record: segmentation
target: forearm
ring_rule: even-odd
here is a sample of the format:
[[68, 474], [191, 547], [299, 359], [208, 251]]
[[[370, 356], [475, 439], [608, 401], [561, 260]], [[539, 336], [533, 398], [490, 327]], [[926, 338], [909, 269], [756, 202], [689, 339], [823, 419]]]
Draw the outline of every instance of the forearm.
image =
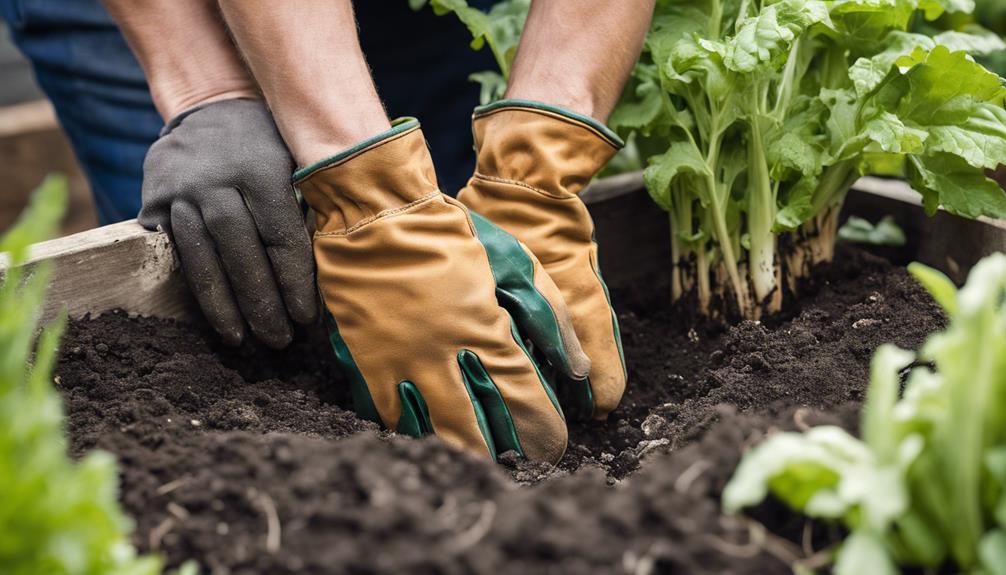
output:
[[270, 0], [219, 0], [222, 11], [239, 47], [268, 101], [283, 137], [299, 165], [306, 166], [344, 150], [362, 140], [388, 129], [390, 125], [378, 97], [357, 37], [351, 0], [300, 0], [296, 2], [277, 2]]
[[513, 64], [507, 97], [534, 100], [565, 107], [603, 121], [608, 117], [618, 100], [625, 82], [638, 57], [652, 17], [654, 0], [533, 0], [526, 25]]
[[167, 120], [196, 105], [235, 97], [256, 97], [258, 92], [253, 80], [245, 69], [235, 48], [232, 44], [213, 0], [103, 0], [105, 7], [117, 22], [145, 73], [155, 105], [163, 118]]

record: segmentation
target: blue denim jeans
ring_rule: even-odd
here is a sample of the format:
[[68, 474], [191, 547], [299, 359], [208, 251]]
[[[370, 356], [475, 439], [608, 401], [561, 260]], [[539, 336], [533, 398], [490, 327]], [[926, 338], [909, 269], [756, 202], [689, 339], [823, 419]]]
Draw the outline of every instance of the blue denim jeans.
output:
[[[135, 217], [139, 210], [143, 158], [164, 124], [153, 104], [142, 70], [99, 0], [0, 0], [0, 15], [7, 22], [16, 45], [32, 63], [37, 82], [53, 104], [91, 186], [102, 225]], [[478, 88], [466, 79], [471, 73], [496, 67], [487, 49], [475, 53], [467, 47], [470, 38], [466, 29], [452, 16], [436, 17], [429, 8], [417, 13], [408, 8], [407, 0], [362, 0], [355, 3], [363, 47], [390, 116], [415, 115], [422, 120], [444, 192], [454, 194], [471, 173], [474, 162], [469, 122], [472, 108], [478, 103]], [[468, 3], [486, 8], [492, 0], [478, 0]]]

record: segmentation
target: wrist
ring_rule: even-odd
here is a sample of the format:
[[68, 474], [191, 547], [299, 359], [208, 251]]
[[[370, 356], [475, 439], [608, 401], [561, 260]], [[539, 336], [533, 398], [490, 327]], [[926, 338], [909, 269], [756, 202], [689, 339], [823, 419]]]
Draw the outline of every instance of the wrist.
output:
[[170, 83], [156, 87], [151, 83], [151, 91], [155, 106], [166, 122], [195, 107], [215, 102], [240, 98], [255, 99], [261, 99], [261, 95], [255, 86], [249, 81], [236, 80], [209, 85], [196, 86]]
[[285, 142], [300, 167], [312, 165], [387, 130], [391, 127], [370, 75], [370, 71], [359, 44], [351, 2], [347, 0], [321, 0], [287, 3], [264, 0], [219, 0], [221, 11], [251, 71], [263, 92]]
[[218, 13], [216, 0], [102, 0], [105, 6], [119, 26], [144, 71], [155, 106], [165, 122], [192, 107], [218, 100], [240, 97], [257, 97], [257, 85], [243, 64]]
[[337, 155], [365, 140], [390, 129], [391, 125], [384, 114], [356, 117], [351, 113], [342, 113], [331, 122], [319, 121], [317, 117], [299, 113], [285, 115], [280, 121], [286, 124], [281, 128], [286, 137], [290, 151], [298, 166], [308, 166]]
[[537, 102], [566, 109], [602, 122], [607, 119], [607, 113], [600, 109], [598, 102], [591, 92], [589, 86], [584, 86], [578, 89], [570, 83], [568, 79], [548, 78], [547, 73], [541, 76], [523, 77], [512, 82], [505, 95], [505, 99], [524, 100]]

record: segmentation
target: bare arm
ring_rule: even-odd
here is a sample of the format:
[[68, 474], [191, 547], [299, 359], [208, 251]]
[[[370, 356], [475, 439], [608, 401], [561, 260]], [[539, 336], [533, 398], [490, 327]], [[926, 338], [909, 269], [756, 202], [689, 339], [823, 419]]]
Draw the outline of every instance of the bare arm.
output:
[[228, 37], [214, 0], [103, 0], [104, 5], [120, 27], [145, 72], [156, 107], [166, 121], [194, 106], [220, 100], [242, 97], [256, 97], [258, 92], [254, 82], [245, 69], [236, 50]]
[[[157, 109], [169, 127], [149, 149], [145, 158], [139, 223], [149, 229], [161, 229], [170, 234], [188, 284], [208, 321], [228, 344], [239, 344], [250, 333], [271, 347], [282, 348], [292, 340], [292, 324], [311, 324], [317, 316], [311, 243], [289, 180], [294, 165], [253, 79], [228, 35], [215, 0], [103, 0], [143, 67]], [[184, 114], [184, 122], [170, 121]]]
[[568, 108], [604, 121], [613, 109], [619, 98], [624, 84], [638, 56], [653, 14], [654, 0], [533, 0], [514, 62], [507, 97], [539, 101]]
[[269, 103], [280, 130], [298, 164], [305, 166], [336, 154], [358, 142], [391, 128], [376, 91], [358, 40], [351, 0], [299, 0], [295, 2], [277, 2], [270, 0], [220, 0], [221, 8], [239, 46]]

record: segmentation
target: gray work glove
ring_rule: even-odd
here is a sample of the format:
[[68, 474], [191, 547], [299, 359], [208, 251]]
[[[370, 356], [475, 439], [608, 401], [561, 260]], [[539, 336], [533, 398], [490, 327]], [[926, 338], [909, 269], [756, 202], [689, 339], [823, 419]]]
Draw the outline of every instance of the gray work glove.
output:
[[186, 112], [171, 120], [146, 155], [139, 223], [148, 229], [162, 229], [170, 235], [179, 255], [186, 280], [210, 324], [228, 344], [239, 345], [246, 335], [245, 321], [257, 339], [274, 348], [285, 347], [292, 338], [292, 322], [306, 324], [315, 321], [318, 312], [312, 246], [290, 181], [295, 166], [266, 106], [259, 100], [235, 99], [211, 103]]

